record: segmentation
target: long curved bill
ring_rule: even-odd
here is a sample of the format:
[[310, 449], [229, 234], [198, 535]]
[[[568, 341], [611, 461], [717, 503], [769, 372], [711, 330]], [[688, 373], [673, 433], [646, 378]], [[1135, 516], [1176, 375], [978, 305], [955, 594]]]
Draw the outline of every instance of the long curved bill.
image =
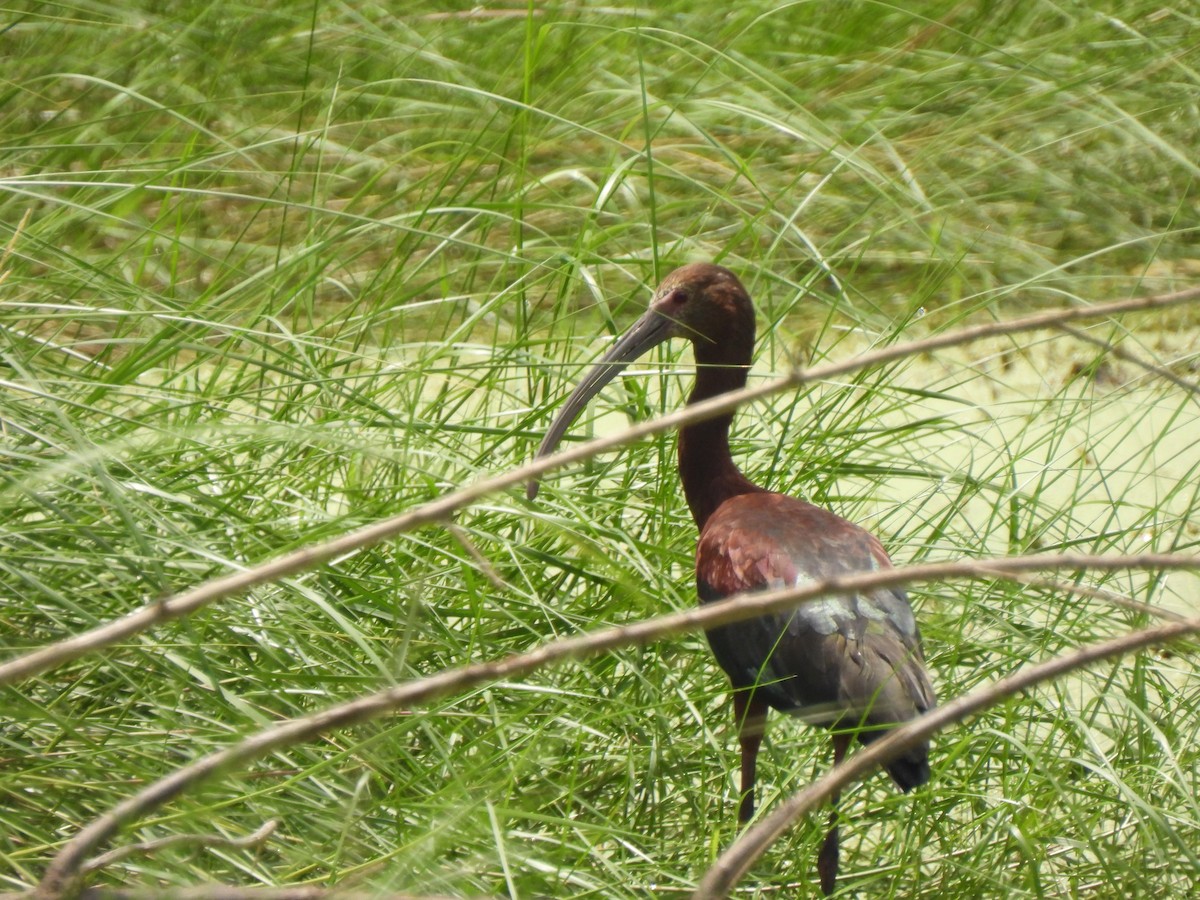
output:
[[[539, 459], [552, 453], [572, 423], [588, 402], [632, 362], [650, 349], [670, 338], [673, 334], [672, 321], [651, 308], [634, 323], [607, 353], [587, 374], [564, 403], [544, 437], [534, 459]], [[526, 495], [531, 500], [536, 497], [540, 484], [535, 480], [527, 484]]]

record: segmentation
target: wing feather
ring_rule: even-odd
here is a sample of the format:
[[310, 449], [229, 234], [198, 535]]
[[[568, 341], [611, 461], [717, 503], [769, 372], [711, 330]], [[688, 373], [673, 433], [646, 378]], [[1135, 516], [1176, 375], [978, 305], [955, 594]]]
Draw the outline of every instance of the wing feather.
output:
[[[882, 726], [903, 721], [935, 705], [936, 699], [924, 667], [921, 641], [911, 608], [904, 591], [882, 590], [859, 595], [825, 598], [787, 610], [710, 630], [707, 635], [714, 653], [736, 689], [754, 688], [774, 707], [816, 723]], [[890, 561], [877, 539], [864, 530], [827, 511], [782, 494], [747, 494], [727, 501], [708, 520], [697, 548], [697, 578], [701, 601], [709, 602], [736, 594], [771, 589], [890, 566]], [[892, 774], [904, 788], [928, 778], [927, 749], [920, 748], [892, 765]], [[861, 737], [867, 741], [880, 732], [863, 731]], [[908, 770], [899, 774], [893, 769], [906, 765]]]

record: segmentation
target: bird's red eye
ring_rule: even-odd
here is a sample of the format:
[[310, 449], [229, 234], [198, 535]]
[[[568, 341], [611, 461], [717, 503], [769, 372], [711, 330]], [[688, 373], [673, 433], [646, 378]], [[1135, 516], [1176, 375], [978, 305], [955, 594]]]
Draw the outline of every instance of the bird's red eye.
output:
[[670, 292], [667, 298], [667, 302], [676, 307], [684, 305], [688, 299], [687, 293], [682, 288], [676, 288]]

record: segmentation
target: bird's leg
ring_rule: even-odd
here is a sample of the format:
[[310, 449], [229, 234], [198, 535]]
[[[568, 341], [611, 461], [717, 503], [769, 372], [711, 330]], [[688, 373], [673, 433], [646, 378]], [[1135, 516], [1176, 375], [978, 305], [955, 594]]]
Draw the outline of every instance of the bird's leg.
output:
[[[832, 895], [836, 887], [836, 882], [839, 866], [839, 814], [837, 808], [840, 797], [840, 791], [831, 795], [830, 802], [832, 807], [829, 819], [829, 829], [818, 856], [817, 865], [822, 893], [826, 896]], [[833, 735], [834, 751], [834, 767], [840, 764], [845, 756], [852, 738], [850, 734], [836, 733]]]
[[737, 724], [741, 754], [741, 793], [738, 815], [739, 824], [744, 824], [752, 818], [754, 810], [754, 791], [756, 776], [756, 760], [765, 729], [768, 706], [766, 702], [755, 697], [752, 690], [736, 690], [733, 695], [735, 720]]

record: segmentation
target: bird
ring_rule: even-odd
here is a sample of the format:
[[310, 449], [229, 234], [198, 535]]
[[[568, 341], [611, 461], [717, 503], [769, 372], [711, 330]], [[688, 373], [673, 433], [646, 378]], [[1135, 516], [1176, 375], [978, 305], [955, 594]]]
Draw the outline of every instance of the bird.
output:
[[[880, 589], [821, 599], [708, 630], [706, 635], [715, 658], [730, 680], [740, 751], [739, 824], [747, 824], [754, 815], [757, 758], [770, 708], [831, 730], [835, 765], [842, 760], [855, 736], [863, 745], [935, 706], [937, 699], [924, 663], [923, 645], [912, 609], [903, 589]], [[865, 529], [820, 506], [759, 486], [744, 475], [732, 457], [729, 440], [733, 412], [681, 427], [678, 438], [678, 469], [686, 501], [699, 532], [695, 561], [696, 590], [703, 605], [739, 594], [795, 586], [836, 576], [882, 570], [893, 565], [879, 540]], [[670, 271], [655, 291], [650, 306], [575, 387], [546, 432], [535, 457], [550, 455], [588, 402], [633, 361], [657, 345], [678, 337], [692, 342], [696, 371], [688, 405], [745, 387], [755, 343], [755, 311], [749, 294], [732, 270], [710, 263], [692, 263]], [[926, 741], [889, 760], [884, 766], [897, 786], [906, 793], [930, 780], [929, 745]], [[821, 890], [828, 896], [835, 890], [839, 862], [837, 796], [833, 797], [828, 831], [816, 861]], [[526, 487], [530, 501], [538, 494], [536, 481]]]

